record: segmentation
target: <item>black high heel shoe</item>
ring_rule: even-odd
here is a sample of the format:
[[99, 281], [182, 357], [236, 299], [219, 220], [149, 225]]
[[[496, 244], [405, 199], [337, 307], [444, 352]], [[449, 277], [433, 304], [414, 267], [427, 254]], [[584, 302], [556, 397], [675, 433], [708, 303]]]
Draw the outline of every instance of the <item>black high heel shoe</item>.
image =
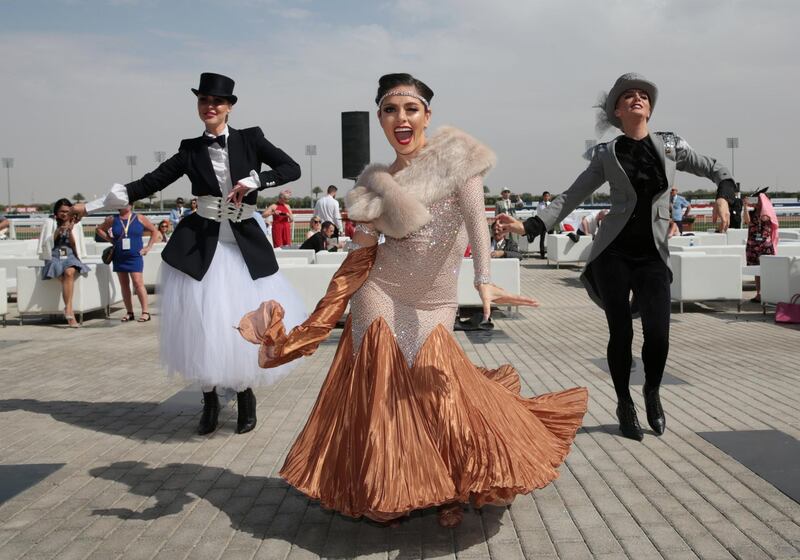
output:
[[220, 406], [218, 397], [214, 388], [209, 392], [203, 392], [203, 410], [198, 428], [198, 435], [205, 435], [214, 432], [217, 427]]
[[624, 437], [638, 441], [643, 441], [643, 432], [638, 420], [634, 403], [627, 404], [619, 404], [616, 411], [619, 422], [620, 431]]
[[660, 400], [659, 392], [659, 388], [649, 389], [645, 384], [643, 387], [643, 393], [645, 404], [648, 423], [655, 433], [660, 436], [665, 432], [666, 424], [666, 420]]
[[244, 391], [237, 393], [237, 405], [238, 411], [237, 428], [236, 432], [239, 434], [247, 433], [255, 428], [257, 422], [256, 413], [256, 398], [251, 388], [248, 388]]

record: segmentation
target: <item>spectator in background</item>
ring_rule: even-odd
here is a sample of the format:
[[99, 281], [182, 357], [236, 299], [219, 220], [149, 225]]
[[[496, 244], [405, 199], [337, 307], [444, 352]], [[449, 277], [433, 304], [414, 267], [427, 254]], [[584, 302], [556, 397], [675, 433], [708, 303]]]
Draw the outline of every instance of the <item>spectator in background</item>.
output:
[[672, 210], [672, 219], [677, 226], [679, 231], [683, 233], [683, 218], [689, 216], [691, 209], [691, 205], [686, 198], [678, 195], [678, 189], [673, 186], [670, 192], [670, 202]]
[[174, 231], [181, 219], [185, 216], [187, 212], [184, 206], [184, 200], [181, 196], [176, 199], [176, 208], [170, 210], [169, 220]]
[[[746, 248], [746, 265], [751, 266], [760, 264], [760, 255], [775, 255], [778, 242], [778, 231], [779, 227], [777, 217], [771, 202], [765, 193], [767, 188], [758, 191], [753, 195], [757, 202], [751, 213]], [[761, 303], [760, 290], [760, 276], [755, 276], [756, 295], [750, 301], [757, 303]]]
[[674, 220], [670, 219], [667, 235], [669, 239], [677, 235], [678, 237], [680, 234], [680, 232]]
[[291, 236], [291, 224], [293, 221], [293, 214], [288, 202], [291, 195], [291, 190], [286, 189], [280, 192], [277, 202], [269, 206], [261, 216], [272, 216], [272, 233], [273, 247], [280, 248], [291, 245], [292, 241]]
[[[543, 191], [542, 197], [540, 201], [537, 205], [537, 213], [546, 209], [550, 205], [551, 201], [551, 194], [547, 191]], [[539, 247], [540, 257], [544, 260], [546, 252], [545, 245], [545, 240], [546, 234], [554, 234], [554, 229], [552, 228], [547, 231], [542, 233], [539, 237]], [[531, 239], [531, 244], [533, 241]]]
[[159, 222], [158, 228], [159, 238], [159, 242], [167, 242], [169, 238], [170, 228], [170, 224], [169, 220], [165, 219]]
[[0, 214], [0, 237], [5, 237], [6, 235], [5, 229], [6, 231], [10, 226], [10, 222], [4, 214]]
[[344, 229], [344, 235], [349, 238], [352, 239], [355, 232], [355, 225], [352, 220], [351, 221], [345, 212], [343, 217]]
[[192, 214], [197, 212], [198, 208], [198, 202], [197, 198], [192, 198], [190, 202], [190, 207], [187, 213]]
[[601, 210], [582, 217], [580, 222], [580, 226], [575, 232], [571, 232], [566, 235], [574, 242], [577, 242], [580, 236], [584, 236], [588, 235], [593, 237], [596, 235], [602, 221], [607, 214], [607, 210]]
[[313, 215], [309, 223], [310, 224], [308, 232], [306, 234], [306, 239], [308, 239], [317, 233], [321, 231], [321, 227], [322, 221], [318, 215]]
[[736, 186], [736, 190], [733, 201], [730, 206], [730, 228], [741, 229], [743, 218], [745, 219], [745, 223], [749, 223], [744, 216], [746, 197], [741, 196], [740, 185], [737, 181]]
[[[117, 274], [120, 282], [123, 299], [127, 314], [122, 318], [122, 322], [132, 321], [134, 317], [131, 288], [131, 282], [139, 301], [142, 311], [137, 322], [146, 322], [152, 320], [148, 308], [148, 299], [143, 278], [144, 256], [148, 253], [156, 241], [160, 239], [159, 233], [155, 226], [143, 215], [133, 213], [130, 204], [118, 210], [118, 216], [109, 216], [97, 230], [98, 235], [105, 240], [113, 243], [113, 269]], [[149, 242], [147, 246], [143, 246], [143, 235], [145, 231], [149, 232]]]
[[324, 222], [326, 221], [334, 224], [335, 228], [333, 237], [338, 237], [343, 228], [340, 208], [339, 203], [336, 199], [336, 195], [338, 190], [335, 185], [330, 185], [327, 189], [327, 194], [316, 202], [314, 209], [314, 214], [320, 218]]
[[748, 228], [751, 222], [750, 218], [751, 214], [751, 209], [749, 203], [748, 196], [741, 196], [742, 204], [742, 211], [741, 209], [742, 220], [745, 227]]
[[490, 241], [491, 252], [490, 254], [491, 258], [521, 258], [517, 243], [509, 237], [508, 233], [503, 231], [499, 223], [495, 221], [492, 226], [492, 237]]
[[512, 216], [516, 216], [516, 210], [524, 207], [524, 204], [519, 197], [515, 197], [514, 201], [511, 200], [511, 190], [505, 187], [501, 192], [501, 198], [495, 202], [495, 215], [503, 214], [507, 214]]
[[90, 269], [79, 260], [84, 255], [83, 232], [80, 223], [71, 216], [72, 203], [67, 199], [60, 199], [53, 205], [53, 218], [48, 218], [41, 230], [38, 245], [38, 252], [41, 259], [45, 261], [42, 273], [43, 279], [58, 278], [62, 285], [62, 295], [65, 306], [64, 316], [69, 327], [76, 328], [81, 327], [74, 317], [73, 302], [74, 283], [77, 273], [86, 275]]
[[329, 240], [334, 234], [335, 226], [331, 221], [326, 221], [321, 224], [320, 231], [316, 232], [310, 237], [306, 239], [299, 249], [312, 249], [316, 252], [328, 250]]

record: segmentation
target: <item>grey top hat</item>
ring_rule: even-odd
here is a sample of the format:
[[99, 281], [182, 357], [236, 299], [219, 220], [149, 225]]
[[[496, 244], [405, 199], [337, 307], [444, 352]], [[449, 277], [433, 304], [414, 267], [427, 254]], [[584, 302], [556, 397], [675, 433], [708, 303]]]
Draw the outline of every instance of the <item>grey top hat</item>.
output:
[[654, 83], [638, 73], [626, 73], [619, 77], [609, 92], [605, 102], [604, 108], [607, 121], [614, 126], [621, 129], [622, 125], [621, 121], [614, 113], [617, 102], [622, 93], [630, 89], [640, 89], [648, 93], [650, 100], [651, 115], [657, 101], [658, 89]]

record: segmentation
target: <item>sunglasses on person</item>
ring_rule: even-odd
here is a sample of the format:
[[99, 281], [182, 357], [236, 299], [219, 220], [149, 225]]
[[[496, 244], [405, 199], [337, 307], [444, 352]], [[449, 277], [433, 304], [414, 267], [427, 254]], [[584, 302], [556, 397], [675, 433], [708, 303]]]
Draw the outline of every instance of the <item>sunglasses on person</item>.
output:
[[318, 224], [316, 223], [321, 223], [321, 221], [319, 220], [311, 220], [311, 223]]

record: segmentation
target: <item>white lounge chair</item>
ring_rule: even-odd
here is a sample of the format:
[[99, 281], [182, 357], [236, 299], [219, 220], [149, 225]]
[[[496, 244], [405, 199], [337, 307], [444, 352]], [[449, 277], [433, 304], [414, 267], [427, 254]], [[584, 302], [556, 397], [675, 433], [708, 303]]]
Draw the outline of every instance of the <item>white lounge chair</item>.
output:
[[547, 264], [555, 263], [558, 269], [562, 263], [568, 263], [572, 264], [586, 262], [590, 253], [593, 240], [591, 236], [583, 236], [579, 237], [577, 242], [573, 242], [566, 234], [555, 234], [546, 236], [547, 258]]
[[777, 255], [773, 256], [765, 255], [760, 258], [761, 300], [763, 309], [768, 304], [774, 305], [779, 302], [789, 302], [793, 295], [800, 292], [800, 257]]
[[680, 312], [683, 312], [683, 302], [732, 300], [737, 302], [737, 308], [741, 307], [742, 291], [742, 267], [740, 257], [736, 255], [708, 254], [697, 252], [680, 252], [670, 254], [673, 277], [673, 281], [671, 285], [671, 300], [680, 302]]

